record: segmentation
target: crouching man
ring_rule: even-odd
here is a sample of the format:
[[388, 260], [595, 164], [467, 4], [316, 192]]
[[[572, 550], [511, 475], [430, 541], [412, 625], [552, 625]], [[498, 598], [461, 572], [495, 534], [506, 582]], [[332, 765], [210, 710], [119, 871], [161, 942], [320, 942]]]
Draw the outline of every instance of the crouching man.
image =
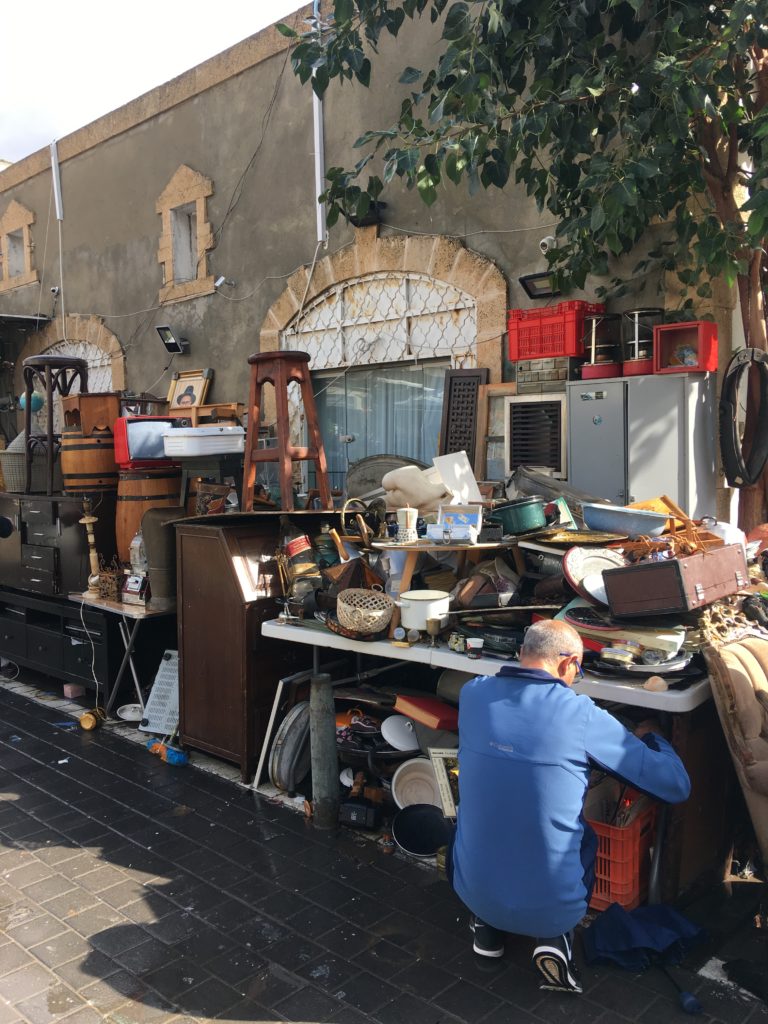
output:
[[526, 632], [518, 664], [503, 666], [497, 675], [476, 677], [461, 690], [459, 721], [459, 813], [451, 867], [454, 890], [471, 912], [475, 953], [491, 958], [503, 955], [505, 931], [535, 938], [533, 964], [540, 974], [543, 989], [578, 993], [583, 990], [573, 958], [573, 929], [586, 912], [593, 882], [597, 839], [582, 813], [591, 768], [598, 768], [660, 800], [676, 803], [686, 800], [691, 787], [685, 768], [669, 743], [646, 725], [633, 734], [585, 695], [577, 695], [570, 687], [581, 674], [583, 647], [578, 633], [566, 623], [554, 620], [535, 623]]

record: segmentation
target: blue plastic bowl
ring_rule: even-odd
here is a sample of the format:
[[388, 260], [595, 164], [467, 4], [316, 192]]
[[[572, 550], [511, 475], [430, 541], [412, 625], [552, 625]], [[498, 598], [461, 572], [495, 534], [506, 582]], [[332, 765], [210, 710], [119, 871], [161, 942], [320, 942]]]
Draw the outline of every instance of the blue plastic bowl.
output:
[[663, 532], [668, 519], [666, 514], [611, 505], [584, 503], [582, 506], [584, 522], [588, 529], [616, 533], [632, 538], [640, 536], [657, 536]]

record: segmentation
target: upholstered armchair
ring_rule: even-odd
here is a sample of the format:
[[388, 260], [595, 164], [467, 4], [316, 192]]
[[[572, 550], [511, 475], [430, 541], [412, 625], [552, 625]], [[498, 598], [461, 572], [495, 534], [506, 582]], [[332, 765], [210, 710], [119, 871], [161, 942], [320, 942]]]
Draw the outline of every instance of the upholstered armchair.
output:
[[752, 634], [737, 641], [706, 647], [705, 653], [715, 702], [725, 736], [753, 825], [764, 862], [768, 866], [768, 639]]

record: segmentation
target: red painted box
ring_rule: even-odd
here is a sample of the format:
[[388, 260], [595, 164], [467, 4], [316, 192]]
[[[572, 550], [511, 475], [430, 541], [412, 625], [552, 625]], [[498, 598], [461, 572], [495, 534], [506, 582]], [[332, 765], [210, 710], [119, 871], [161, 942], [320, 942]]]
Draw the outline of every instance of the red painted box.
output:
[[[660, 374], [716, 371], [718, 366], [718, 346], [717, 325], [710, 321], [694, 321], [690, 322], [660, 324], [654, 327], [654, 373]], [[687, 359], [696, 361], [683, 362]]]

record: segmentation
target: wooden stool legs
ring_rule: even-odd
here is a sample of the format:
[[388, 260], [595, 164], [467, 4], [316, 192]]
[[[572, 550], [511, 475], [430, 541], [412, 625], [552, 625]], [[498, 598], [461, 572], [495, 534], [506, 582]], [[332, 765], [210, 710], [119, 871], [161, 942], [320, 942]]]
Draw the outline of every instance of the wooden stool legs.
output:
[[[323, 508], [329, 509], [333, 507], [328, 478], [327, 465], [312, 389], [309, 367], [309, 355], [301, 352], [281, 351], [253, 355], [249, 359], [251, 374], [242, 502], [242, 511], [252, 511], [257, 463], [278, 463], [282, 510], [293, 510], [293, 462], [308, 461], [315, 463], [316, 483]], [[276, 409], [276, 446], [265, 448], [258, 448], [263, 386], [266, 382], [274, 385]], [[289, 383], [299, 383], [308, 435], [308, 445], [302, 448], [291, 444], [288, 390]]]

